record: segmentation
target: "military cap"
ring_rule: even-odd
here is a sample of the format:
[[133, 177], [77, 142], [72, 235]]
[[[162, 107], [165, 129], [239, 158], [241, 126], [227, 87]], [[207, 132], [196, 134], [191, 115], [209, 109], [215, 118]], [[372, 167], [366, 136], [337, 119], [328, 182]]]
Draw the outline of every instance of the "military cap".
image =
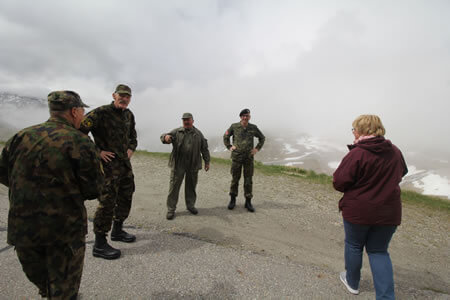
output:
[[120, 94], [127, 94], [131, 96], [132, 95], [131, 90], [132, 89], [128, 86], [124, 84], [120, 84], [116, 87], [115, 92], [115, 93]]
[[243, 109], [240, 113], [239, 116], [241, 116], [245, 114], [250, 114], [250, 110], [246, 108], [247, 109]]
[[187, 119], [192, 118], [193, 120], [193, 115], [190, 113], [184, 113], [182, 117], [182, 119]]
[[66, 90], [64, 91], [54, 91], [48, 94], [48, 103], [50, 111], [62, 111], [76, 107], [90, 107], [83, 102], [80, 97], [76, 92]]

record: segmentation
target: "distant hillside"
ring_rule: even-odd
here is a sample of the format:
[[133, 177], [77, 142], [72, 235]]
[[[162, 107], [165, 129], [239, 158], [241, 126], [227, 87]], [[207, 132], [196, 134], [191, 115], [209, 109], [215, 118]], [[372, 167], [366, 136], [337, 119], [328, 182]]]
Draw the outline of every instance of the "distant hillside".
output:
[[43, 99], [35, 97], [31, 97], [18, 95], [13, 93], [5, 92], [0, 92], [0, 106], [9, 105], [14, 106], [18, 108], [29, 107], [33, 107], [46, 108], [47, 106], [47, 101]]
[[40, 122], [48, 118], [48, 114], [47, 101], [41, 98], [18, 95], [13, 93], [5, 92], [0, 92], [0, 140], [6, 140], [16, 132], [21, 129]]

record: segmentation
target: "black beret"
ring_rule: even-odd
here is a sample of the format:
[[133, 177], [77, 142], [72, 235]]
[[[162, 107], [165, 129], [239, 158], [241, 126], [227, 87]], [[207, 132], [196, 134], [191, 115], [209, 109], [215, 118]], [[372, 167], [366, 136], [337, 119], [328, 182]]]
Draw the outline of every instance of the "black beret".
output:
[[241, 116], [245, 114], [250, 114], [250, 110], [246, 108], [247, 109], [243, 109], [240, 113], [239, 116]]

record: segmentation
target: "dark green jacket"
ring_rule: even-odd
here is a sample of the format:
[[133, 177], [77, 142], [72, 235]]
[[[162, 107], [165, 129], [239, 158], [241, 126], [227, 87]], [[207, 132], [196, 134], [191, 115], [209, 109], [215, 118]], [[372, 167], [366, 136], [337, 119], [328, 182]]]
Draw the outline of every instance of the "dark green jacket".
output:
[[9, 187], [8, 243], [17, 246], [25, 246], [48, 245], [58, 242], [69, 243], [87, 234], [87, 217], [84, 200], [97, 198], [101, 191], [103, 183], [103, 172], [98, 152], [90, 138], [75, 128], [64, 119], [56, 118], [50, 118], [47, 122], [24, 129], [15, 135], [6, 143], [0, 158], [0, 182]]
[[127, 150], [130, 149], [135, 151], [137, 147], [137, 136], [135, 128], [135, 119], [133, 113], [128, 109], [124, 110], [115, 108], [113, 101], [111, 104], [99, 107], [89, 112], [85, 117], [81, 125], [81, 131], [87, 134], [91, 131], [94, 138], [96, 146], [102, 151], [109, 151], [116, 154], [116, 158], [124, 160], [128, 160]]
[[194, 130], [193, 137], [192, 152], [188, 154], [184, 153], [181, 153], [180, 149], [181, 149], [184, 139], [185, 133], [185, 128], [181, 127], [171, 131], [168, 133], [162, 134], [160, 138], [163, 144], [167, 144], [164, 139], [165, 136], [168, 135], [172, 136], [172, 144], [173, 148], [170, 156], [169, 165], [172, 169], [176, 167], [181, 161], [183, 155], [190, 155], [191, 166], [187, 169], [196, 170], [200, 170], [202, 167], [202, 157], [206, 165], [210, 163], [210, 154], [208, 148], [208, 144], [201, 131], [194, 127], [191, 129]]
[[[223, 141], [226, 148], [229, 149], [234, 145], [237, 149], [232, 152], [232, 158], [245, 157], [249, 157], [252, 149], [255, 148], [259, 150], [263, 147], [265, 141], [265, 137], [256, 125], [249, 123], [245, 129], [239, 121], [238, 123], [233, 123], [230, 127], [225, 133], [223, 137]], [[258, 138], [258, 144], [254, 148], [254, 137]], [[231, 144], [230, 138], [233, 137], [233, 144]]]

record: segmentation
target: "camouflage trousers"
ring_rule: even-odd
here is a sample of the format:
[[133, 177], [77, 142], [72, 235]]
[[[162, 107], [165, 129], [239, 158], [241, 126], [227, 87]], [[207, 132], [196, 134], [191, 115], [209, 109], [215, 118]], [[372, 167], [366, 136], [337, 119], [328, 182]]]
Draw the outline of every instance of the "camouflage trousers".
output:
[[71, 243], [67, 244], [58, 244], [46, 246], [20, 247], [16, 247], [16, 252], [24, 272], [29, 280], [39, 288], [39, 294], [43, 297], [47, 297], [50, 299], [76, 299], [77, 297], [83, 270], [85, 251], [85, 236]]
[[230, 189], [230, 196], [238, 196], [239, 181], [242, 173], [243, 168], [244, 180], [244, 194], [245, 198], [251, 199], [253, 197], [252, 192], [252, 184], [253, 186], [252, 180], [254, 169], [254, 161], [253, 156], [249, 158], [241, 159], [238, 160], [234, 159], [232, 161], [231, 171], [232, 179]]
[[129, 160], [121, 160], [115, 159], [108, 163], [103, 162], [103, 167], [105, 174], [105, 181], [101, 196], [98, 199], [99, 203], [94, 218], [94, 233], [106, 233], [110, 231], [113, 219], [122, 222], [129, 216], [132, 202], [132, 196], [135, 190], [134, 176], [132, 170], [131, 164]]
[[169, 192], [167, 199], [167, 205], [168, 211], [175, 211], [177, 205], [179, 194], [180, 188], [184, 178], [185, 178], [185, 200], [187, 208], [194, 208], [197, 196], [196, 191], [196, 187], [198, 180], [198, 170], [188, 170], [183, 167], [176, 167], [171, 170]]

